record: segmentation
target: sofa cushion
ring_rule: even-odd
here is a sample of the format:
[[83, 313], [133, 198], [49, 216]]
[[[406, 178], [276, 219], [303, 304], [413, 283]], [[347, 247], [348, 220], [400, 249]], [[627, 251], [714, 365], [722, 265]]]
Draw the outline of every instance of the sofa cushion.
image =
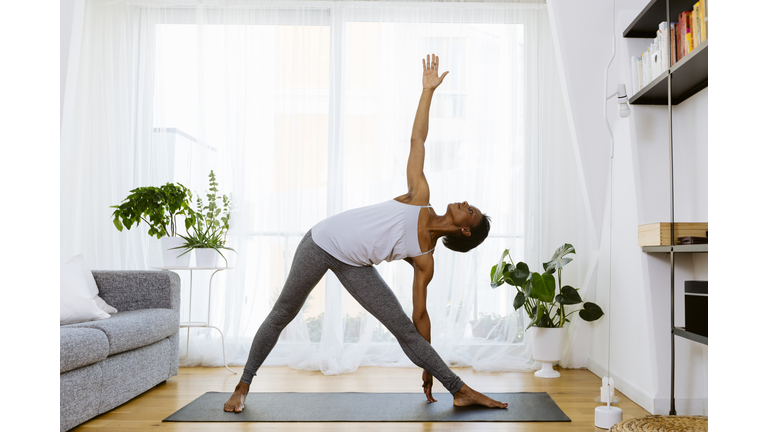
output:
[[112, 355], [145, 346], [170, 336], [179, 331], [179, 314], [177, 310], [157, 308], [158, 309], [143, 309], [120, 312], [113, 314], [109, 319], [68, 325], [64, 328], [85, 328], [98, 329], [105, 333], [109, 344], [109, 355]]
[[60, 373], [62, 373], [84, 366], [96, 363], [107, 358], [109, 351], [109, 343], [105, 333], [97, 329], [81, 328], [70, 328], [66, 327], [60, 327]]

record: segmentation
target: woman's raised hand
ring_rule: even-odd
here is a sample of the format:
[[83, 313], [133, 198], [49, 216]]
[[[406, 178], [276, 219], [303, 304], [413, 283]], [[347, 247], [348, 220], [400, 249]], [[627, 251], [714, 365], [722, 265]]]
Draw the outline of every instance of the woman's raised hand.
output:
[[430, 60], [430, 55], [427, 55], [426, 59], [422, 59], [423, 67], [423, 77], [422, 81], [424, 89], [436, 89], [442, 82], [444, 78], [449, 72], [447, 71], [440, 75], [438, 75], [439, 58], [432, 53]]

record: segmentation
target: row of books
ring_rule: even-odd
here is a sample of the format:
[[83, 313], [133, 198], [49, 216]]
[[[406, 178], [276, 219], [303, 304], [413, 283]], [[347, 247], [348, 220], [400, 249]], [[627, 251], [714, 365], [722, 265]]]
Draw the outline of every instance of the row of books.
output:
[[699, 0], [693, 6], [693, 10], [682, 12], [678, 17], [678, 21], [669, 24], [665, 21], [659, 24], [659, 29], [653, 41], [642, 55], [631, 57], [631, 66], [633, 81], [633, 94], [647, 85], [706, 40], [708, 35], [708, 0]]

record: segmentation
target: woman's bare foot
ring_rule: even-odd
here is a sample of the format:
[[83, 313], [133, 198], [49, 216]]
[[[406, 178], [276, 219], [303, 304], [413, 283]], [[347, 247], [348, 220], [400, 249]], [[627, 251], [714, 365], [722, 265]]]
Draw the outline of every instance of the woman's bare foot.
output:
[[239, 381], [233, 394], [225, 404], [224, 407], [224, 411], [229, 412], [233, 412], [238, 413], [242, 412], [245, 407], [245, 402], [247, 395], [249, 391], [250, 385], [240, 382]]
[[505, 408], [509, 405], [492, 399], [491, 398], [472, 389], [465, 384], [458, 392], [453, 395], [454, 398], [453, 402], [454, 406], [459, 406], [480, 405], [492, 408]]

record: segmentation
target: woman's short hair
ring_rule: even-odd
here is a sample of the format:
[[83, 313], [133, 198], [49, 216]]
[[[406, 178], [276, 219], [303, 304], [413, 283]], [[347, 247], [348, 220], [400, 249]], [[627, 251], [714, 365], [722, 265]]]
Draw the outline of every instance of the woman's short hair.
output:
[[481, 244], [487, 237], [490, 229], [490, 218], [487, 214], [483, 214], [483, 219], [475, 226], [470, 228], [470, 236], [465, 236], [460, 233], [450, 236], [445, 236], [442, 241], [447, 248], [457, 252], [467, 252]]

